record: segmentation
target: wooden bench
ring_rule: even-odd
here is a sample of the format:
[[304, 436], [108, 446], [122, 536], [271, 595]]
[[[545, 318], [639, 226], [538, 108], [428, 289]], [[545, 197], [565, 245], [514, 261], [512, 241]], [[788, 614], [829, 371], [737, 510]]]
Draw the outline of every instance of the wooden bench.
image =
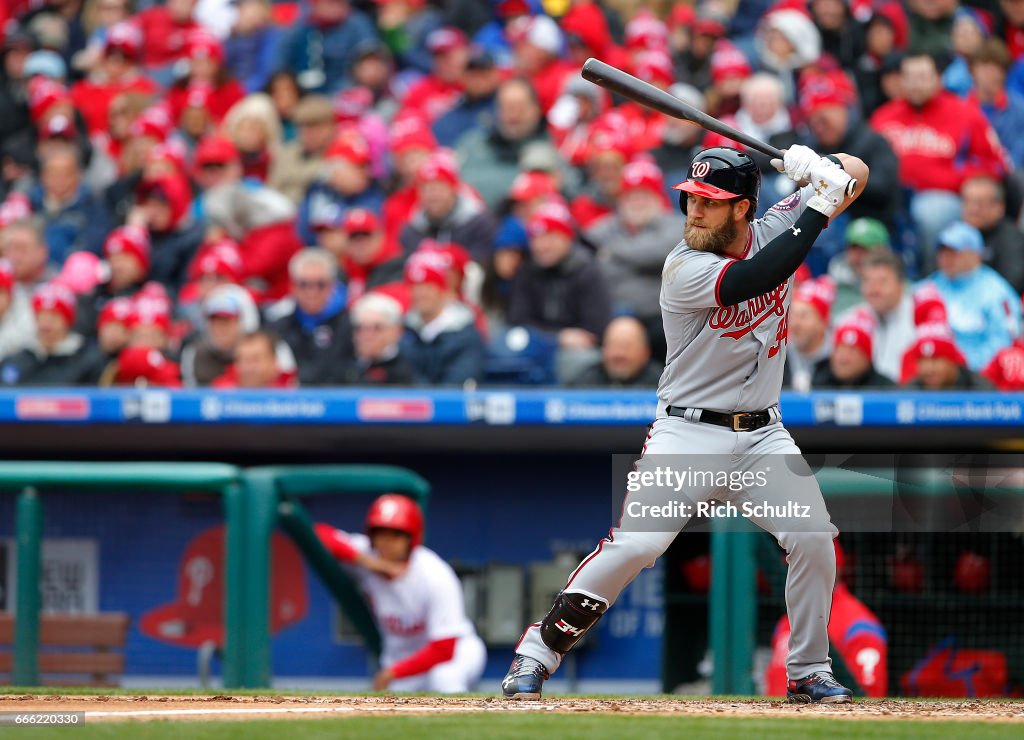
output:
[[[43, 614], [40, 618], [40, 649], [38, 661], [41, 684], [56, 685], [119, 686], [119, 675], [124, 672], [124, 649], [131, 617], [123, 613], [103, 613], [94, 615]], [[0, 613], [0, 674], [8, 674], [0, 679], [0, 683], [11, 684], [10, 674], [13, 666], [14, 618], [11, 614]]]

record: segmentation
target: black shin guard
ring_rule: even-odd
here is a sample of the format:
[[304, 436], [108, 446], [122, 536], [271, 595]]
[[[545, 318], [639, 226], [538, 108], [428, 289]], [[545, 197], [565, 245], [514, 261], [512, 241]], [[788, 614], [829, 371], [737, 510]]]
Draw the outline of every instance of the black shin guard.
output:
[[551, 649], [562, 654], [569, 651], [601, 617], [608, 607], [605, 602], [588, 597], [583, 594], [560, 592], [551, 609], [542, 621], [540, 629], [542, 640]]

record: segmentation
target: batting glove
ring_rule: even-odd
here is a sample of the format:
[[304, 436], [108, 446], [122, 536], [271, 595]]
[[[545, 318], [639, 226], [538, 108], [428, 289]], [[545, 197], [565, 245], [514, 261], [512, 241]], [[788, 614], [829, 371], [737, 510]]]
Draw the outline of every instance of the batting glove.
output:
[[795, 145], [784, 151], [784, 160], [772, 159], [771, 163], [776, 169], [785, 174], [797, 183], [807, 180], [811, 169], [821, 159], [820, 155], [808, 147], [801, 145]]
[[809, 173], [810, 183], [814, 190], [814, 195], [808, 200], [808, 207], [821, 213], [831, 218], [847, 197], [853, 194], [856, 183], [845, 171], [832, 160], [822, 157], [814, 164]]

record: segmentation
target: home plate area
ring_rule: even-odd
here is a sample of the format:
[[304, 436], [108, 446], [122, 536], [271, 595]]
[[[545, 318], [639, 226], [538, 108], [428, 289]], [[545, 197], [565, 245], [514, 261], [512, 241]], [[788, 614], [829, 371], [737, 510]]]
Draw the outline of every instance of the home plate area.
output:
[[811, 717], [824, 716], [847, 719], [973, 720], [1024, 723], [1024, 701], [934, 700], [863, 700], [847, 705], [789, 705], [778, 699], [652, 698], [575, 698], [557, 697], [539, 702], [509, 702], [496, 697], [290, 696], [244, 696], [116, 695], [0, 695], [0, 712], [85, 712], [85, 722], [173, 720], [233, 720], [299, 717], [306, 719], [381, 714], [395, 715], [486, 712], [593, 713], [651, 715], [762, 717], [766, 716]]

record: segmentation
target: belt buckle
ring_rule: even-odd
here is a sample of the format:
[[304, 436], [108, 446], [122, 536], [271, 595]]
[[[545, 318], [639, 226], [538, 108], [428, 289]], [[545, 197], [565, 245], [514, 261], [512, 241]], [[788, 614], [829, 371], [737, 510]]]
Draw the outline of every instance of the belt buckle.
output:
[[733, 414], [733, 422], [732, 427], [734, 432], [740, 432], [747, 431], [743, 425], [743, 421], [745, 420], [746, 414], [741, 413]]

